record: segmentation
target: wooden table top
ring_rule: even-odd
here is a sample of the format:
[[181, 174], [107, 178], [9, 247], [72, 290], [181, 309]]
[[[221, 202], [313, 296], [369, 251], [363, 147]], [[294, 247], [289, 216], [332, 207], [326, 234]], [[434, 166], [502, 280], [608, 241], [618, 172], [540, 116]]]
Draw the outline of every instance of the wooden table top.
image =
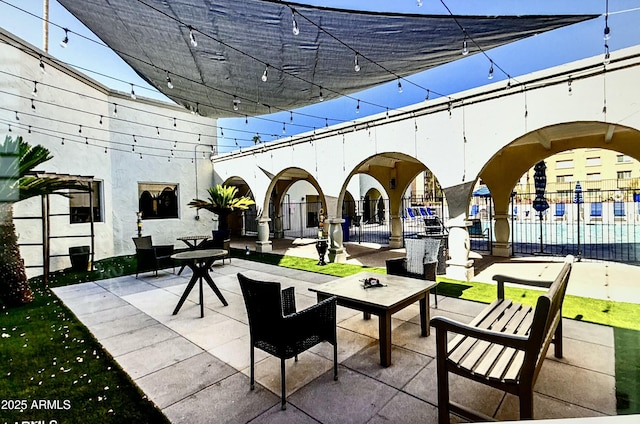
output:
[[[395, 305], [416, 294], [430, 290], [436, 286], [437, 282], [406, 277], [368, 272], [365, 272], [338, 279], [319, 285], [309, 288], [309, 290], [315, 292], [340, 298], [349, 299], [368, 304], [390, 308]], [[364, 288], [364, 278], [376, 278], [386, 287], [378, 287]]]
[[192, 250], [176, 253], [171, 256], [172, 259], [183, 260], [191, 260], [221, 257], [228, 255], [228, 251], [223, 249], [200, 249], [198, 250]]

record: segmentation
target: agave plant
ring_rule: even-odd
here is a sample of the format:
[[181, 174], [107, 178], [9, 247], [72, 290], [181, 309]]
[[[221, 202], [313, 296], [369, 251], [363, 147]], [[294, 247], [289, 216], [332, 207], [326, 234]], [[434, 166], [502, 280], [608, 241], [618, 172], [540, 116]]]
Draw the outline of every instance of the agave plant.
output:
[[216, 214], [219, 216], [218, 230], [224, 231], [228, 231], [228, 216], [236, 210], [245, 210], [256, 202], [247, 197], [243, 196], [237, 197], [238, 189], [234, 186], [227, 186], [217, 185], [208, 189], [209, 196], [209, 200], [194, 199], [187, 205], [199, 209], [204, 209]]
[[74, 180], [65, 180], [53, 177], [39, 177], [32, 172], [38, 166], [52, 158], [49, 151], [41, 145], [31, 146], [19, 136], [15, 139], [8, 136], [0, 146], [0, 298], [6, 306], [15, 306], [29, 303], [34, 299], [26, 275], [24, 263], [19, 251], [18, 240], [13, 219], [13, 206], [16, 202], [36, 196], [55, 193], [65, 195], [57, 191], [64, 189], [88, 189]]

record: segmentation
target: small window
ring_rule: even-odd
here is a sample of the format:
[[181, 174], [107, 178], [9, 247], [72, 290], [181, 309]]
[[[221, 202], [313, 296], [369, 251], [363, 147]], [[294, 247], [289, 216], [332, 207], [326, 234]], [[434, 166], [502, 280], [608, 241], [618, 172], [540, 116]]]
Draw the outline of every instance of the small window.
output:
[[617, 179], [630, 179], [631, 177], [631, 171], [629, 170], [625, 171], [617, 171]]
[[559, 183], [563, 183], [572, 182], [573, 180], [573, 175], [560, 175], [556, 176], [556, 182]]
[[573, 168], [573, 160], [571, 159], [569, 160], [562, 160], [556, 161], [556, 169], [562, 169]]
[[601, 165], [601, 158], [599, 157], [589, 157], [587, 158], [586, 159], [586, 166], [597, 166]]
[[139, 212], [142, 212], [142, 219], [157, 219], [178, 218], [178, 207], [177, 184], [138, 183]]
[[587, 176], [587, 180], [590, 181], [600, 181], [601, 179], [601, 174], [599, 173], [588, 173]]
[[93, 209], [93, 222], [104, 222], [102, 208], [102, 183], [99, 181], [91, 181], [91, 187], [92, 189], [90, 198], [89, 192], [82, 192], [78, 191], [70, 193], [69, 201], [70, 215], [70, 223], [86, 223], [91, 221], [91, 209]]
[[632, 159], [630, 156], [622, 154], [618, 154], [617, 156], [616, 154], [616, 163], [628, 163], [632, 161]]

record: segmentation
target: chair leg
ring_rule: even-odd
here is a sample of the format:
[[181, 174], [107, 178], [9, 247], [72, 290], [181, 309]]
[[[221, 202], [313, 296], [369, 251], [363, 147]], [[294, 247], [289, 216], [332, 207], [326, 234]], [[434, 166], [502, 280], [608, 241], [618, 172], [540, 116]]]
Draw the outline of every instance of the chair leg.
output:
[[450, 424], [449, 394], [448, 373], [446, 366], [446, 359], [447, 339], [446, 332], [442, 331], [436, 331], [436, 339], [437, 353], [436, 357], [437, 379], [438, 420], [438, 424]]
[[525, 393], [521, 393], [519, 398], [520, 414], [520, 420], [529, 420], [533, 419], [533, 390], [526, 390]]
[[435, 305], [436, 310], [438, 307], [438, 298], [437, 293], [438, 289], [437, 288], [437, 284], [434, 289]]
[[254, 364], [254, 350], [253, 343], [251, 343], [250, 352], [250, 389], [254, 391], [255, 385]]
[[338, 371], [337, 352], [337, 343], [334, 343], [333, 347], [334, 351], [334, 381], [337, 381], [338, 379]]
[[282, 391], [281, 398], [281, 408], [282, 410], [286, 410], [286, 388], [285, 367], [285, 361], [282, 357], [281, 360], [281, 393]]

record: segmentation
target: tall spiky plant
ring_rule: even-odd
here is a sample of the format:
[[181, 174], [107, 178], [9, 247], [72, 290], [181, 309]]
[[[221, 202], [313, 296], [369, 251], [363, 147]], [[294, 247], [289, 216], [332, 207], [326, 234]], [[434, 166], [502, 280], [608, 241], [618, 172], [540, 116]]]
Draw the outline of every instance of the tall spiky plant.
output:
[[236, 210], [245, 210], [256, 202], [244, 196], [237, 197], [238, 189], [234, 186], [227, 186], [217, 185], [208, 189], [209, 196], [209, 200], [194, 199], [187, 205], [199, 209], [204, 209], [216, 214], [219, 216], [218, 226], [218, 230], [223, 231], [228, 231], [228, 216]]
[[31, 173], [35, 168], [52, 158], [48, 149], [40, 145], [31, 146], [19, 136], [14, 139], [8, 135], [0, 147], [0, 298], [6, 306], [16, 306], [28, 303], [33, 300], [33, 295], [27, 278], [23, 259], [20, 254], [15, 226], [13, 220], [13, 206], [16, 202], [36, 196], [54, 193], [59, 190], [72, 188], [77, 189], [88, 189], [73, 180], [64, 180], [52, 177], [39, 177]]

